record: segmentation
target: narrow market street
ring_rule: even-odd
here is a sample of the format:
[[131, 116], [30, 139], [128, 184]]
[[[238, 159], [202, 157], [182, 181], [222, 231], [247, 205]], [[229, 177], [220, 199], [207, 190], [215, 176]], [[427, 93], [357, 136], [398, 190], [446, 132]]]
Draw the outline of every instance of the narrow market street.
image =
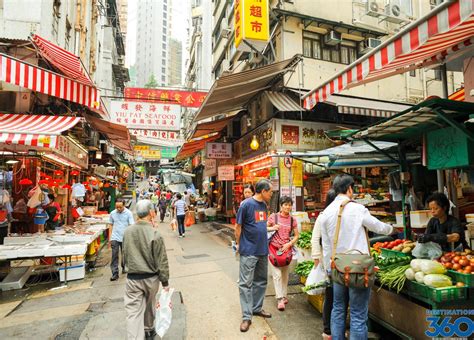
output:
[[[173, 302], [173, 323], [165, 339], [279, 339], [295, 338], [303, 340], [319, 338], [322, 331], [321, 315], [306, 301], [306, 295], [301, 293], [301, 285], [290, 286], [289, 304], [286, 312], [279, 312], [276, 308], [273, 285], [270, 276], [265, 300], [264, 309], [272, 313], [273, 317], [267, 320], [255, 317], [248, 333], [244, 334], [240, 333], [239, 328], [241, 314], [236, 280], [238, 276], [238, 263], [228, 244], [210, 224], [197, 224], [187, 230], [186, 238], [178, 239], [177, 234], [172, 232], [167, 223], [161, 223], [159, 227], [165, 239], [170, 267], [170, 284], [175, 290]], [[54, 289], [60, 285], [57, 281], [50, 287], [32, 287], [18, 291], [1, 293], [0, 316], [0, 339], [124, 339], [126, 333], [123, 301], [125, 277], [121, 276], [118, 281], [110, 282], [110, 271], [109, 267], [110, 249], [105, 247], [98, 261], [96, 270], [87, 274], [85, 280], [71, 281], [66, 288]]]

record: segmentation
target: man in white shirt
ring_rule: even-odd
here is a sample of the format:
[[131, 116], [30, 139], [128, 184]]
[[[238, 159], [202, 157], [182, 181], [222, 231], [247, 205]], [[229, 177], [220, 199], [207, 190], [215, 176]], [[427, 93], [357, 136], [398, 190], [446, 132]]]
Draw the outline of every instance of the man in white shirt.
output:
[[[367, 339], [368, 333], [367, 327], [368, 309], [370, 294], [370, 289], [348, 288], [333, 282], [333, 295], [334, 299], [331, 317], [331, 334], [333, 340], [345, 339], [345, 325], [347, 306], [344, 296], [349, 292], [350, 316], [350, 339]], [[342, 253], [351, 250], [358, 250], [365, 254], [369, 254], [365, 228], [375, 233], [387, 235], [393, 233], [393, 228], [389, 225], [382, 222], [371, 215], [367, 208], [360, 204], [351, 201], [343, 209], [339, 236], [336, 253]], [[352, 177], [346, 174], [335, 177], [333, 184], [333, 188], [338, 196], [321, 214], [320, 219], [322, 242], [324, 268], [331, 268], [331, 262], [332, 250], [339, 210], [342, 203], [352, 199], [353, 193], [354, 181]]]

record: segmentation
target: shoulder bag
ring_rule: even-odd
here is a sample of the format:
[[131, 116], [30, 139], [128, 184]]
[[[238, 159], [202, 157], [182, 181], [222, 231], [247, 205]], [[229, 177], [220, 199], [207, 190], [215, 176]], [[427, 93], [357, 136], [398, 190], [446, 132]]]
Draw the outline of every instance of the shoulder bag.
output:
[[[276, 231], [269, 240], [269, 253], [268, 258], [271, 264], [277, 267], [283, 267], [288, 265], [292, 262], [293, 252], [291, 248], [285, 252], [281, 252], [279, 247], [278, 247], [271, 242], [272, 239], [276, 233]], [[275, 213], [275, 224], [278, 224], [278, 213]], [[293, 217], [290, 218], [291, 228], [293, 227]]]
[[358, 250], [350, 250], [344, 253], [340, 253], [336, 254], [337, 245], [339, 237], [341, 224], [342, 214], [344, 207], [350, 202], [349, 200], [342, 203], [339, 209], [335, 234], [332, 252], [332, 261], [331, 266], [332, 270], [331, 275], [332, 281], [350, 288], [369, 288], [373, 286], [375, 279], [375, 262], [370, 253], [369, 241], [367, 231], [364, 226], [369, 251], [368, 254], [364, 254]]

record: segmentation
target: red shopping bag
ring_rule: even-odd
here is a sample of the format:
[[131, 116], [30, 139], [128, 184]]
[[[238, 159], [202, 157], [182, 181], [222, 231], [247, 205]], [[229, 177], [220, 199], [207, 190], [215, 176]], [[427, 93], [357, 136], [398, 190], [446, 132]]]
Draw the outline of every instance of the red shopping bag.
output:
[[195, 223], [195, 221], [194, 212], [187, 212], [186, 215], [184, 223], [185, 227], [189, 227]]

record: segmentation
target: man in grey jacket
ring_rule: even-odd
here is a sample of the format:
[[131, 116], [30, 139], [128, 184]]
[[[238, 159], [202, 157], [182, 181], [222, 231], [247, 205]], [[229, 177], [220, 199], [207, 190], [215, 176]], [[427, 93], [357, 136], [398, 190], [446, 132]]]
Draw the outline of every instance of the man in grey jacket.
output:
[[148, 200], [141, 200], [136, 205], [138, 220], [135, 224], [127, 228], [124, 235], [123, 247], [125, 266], [128, 273], [124, 300], [127, 317], [127, 333], [128, 339], [136, 339], [153, 338], [155, 334], [155, 324], [156, 296], [161, 282], [164, 290], [168, 291], [169, 268], [165, 245], [159, 232], [153, 226], [153, 221], [155, 217], [155, 211], [152, 202]]

